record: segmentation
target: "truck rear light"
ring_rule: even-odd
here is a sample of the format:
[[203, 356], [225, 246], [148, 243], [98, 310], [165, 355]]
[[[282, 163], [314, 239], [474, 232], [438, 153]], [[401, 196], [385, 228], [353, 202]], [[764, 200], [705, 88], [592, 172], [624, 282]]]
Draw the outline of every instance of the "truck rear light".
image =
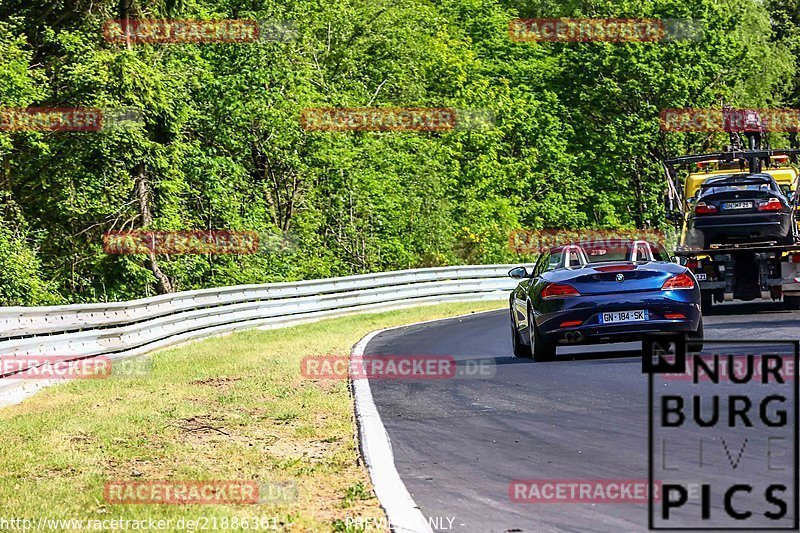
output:
[[660, 290], [690, 289], [692, 289], [695, 287], [695, 283], [692, 277], [687, 273], [683, 273], [672, 277], [665, 281]]
[[698, 202], [695, 207], [695, 214], [701, 215], [708, 214], [713, 214], [717, 212], [717, 208], [712, 205], [708, 205], [704, 202]]
[[564, 297], [580, 296], [579, 291], [574, 287], [568, 284], [550, 283], [541, 291], [541, 298], [546, 299]]
[[760, 211], [779, 211], [783, 209], [783, 205], [778, 198], [771, 198], [766, 202], [759, 204], [758, 209]]

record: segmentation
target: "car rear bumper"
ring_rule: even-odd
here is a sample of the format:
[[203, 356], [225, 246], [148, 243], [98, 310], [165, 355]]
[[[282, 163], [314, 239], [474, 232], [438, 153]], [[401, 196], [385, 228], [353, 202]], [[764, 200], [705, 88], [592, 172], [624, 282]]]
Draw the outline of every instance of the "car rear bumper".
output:
[[693, 218], [693, 229], [698, 232], [702, 232], [707, 244], [712, 244], [715, 239], [725, 238], [734, 239], [756, 239], [773, 238], [777, 239], [784, 238], [790, 234], [791, 226], [791, 215], [787, 213], [751, 213], [746, 215], [726, 215], [722, 214], [697, 217]]
[[[544, 341], [551, 343], [566, 343], [577, 342], [588, 343], [619, 342], [639, 339], [642, 335], [650, 333], [667, 333], [694, 332], [698, 329], [701, 319], [698, 288], [692, 290], [648, 291], [599, 296], [590, 295], [564, 299], [562, 308], [536, 317], [537, 328]], [[649, 320], [606, 324], [600, 322], [599, 314], [609, 312], [639, 310], [647, 309], [649, 316]], [[563, 322], [581, 321], [580, 325], [561, 326]], [[681, 314], [686, 318], [667, 318], [666, 314]]]

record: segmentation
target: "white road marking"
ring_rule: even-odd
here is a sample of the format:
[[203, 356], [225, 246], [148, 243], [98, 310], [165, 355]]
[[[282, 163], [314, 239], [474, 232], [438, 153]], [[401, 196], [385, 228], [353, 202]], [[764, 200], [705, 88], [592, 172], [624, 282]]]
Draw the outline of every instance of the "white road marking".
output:
[[[356, 421], [359, 429], [361, 450], [377, 496], [389, 519], [390, 526], [393, 531], [405, 533], [433, 533], [428, 520], [422, 513], [405, 486], [396, 468], [390, 440], [373, 399], [369, 379], [350, 380], [355, 400]], [[480, 313], [472, 313], [453, 317], [425, 321], [373, 331], [360, 340], [353, 348], [351, 356], [363, 357], [367, 345], [373, 338], [384, 332], [427, 323], [473, 316]], [[497, 310], [480, 312], [496, 312]]]

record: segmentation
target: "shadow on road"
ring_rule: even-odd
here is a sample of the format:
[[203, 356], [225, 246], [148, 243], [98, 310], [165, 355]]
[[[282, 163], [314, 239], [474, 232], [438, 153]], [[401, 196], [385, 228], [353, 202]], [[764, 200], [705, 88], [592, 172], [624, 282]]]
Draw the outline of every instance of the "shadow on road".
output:
[[755, 302], [728, 302], [714, 305], [709, 312], [704, 313], [704, 317], [723, 316], [744, 316], [756, 314], [775, 313], [792, 314], [792, 311], [786, 309], [784, 303], [780, 301], [757, 301]]
[[622, 350], [618, 351], [610, 351], [591, 353], [577, 353], [557, 354], [555, 359], [546, 363], [542, 362], [537, 362], [529, 358], [519, 358], [512, 355], [465, 359], [456, 362], [456, 367], [465, 367], [471, 364], [475, 364], [486, 363], [500, 365], [529, 364], [557, 364], [561, 362], [587, 361], [594, 360], [614, 360], [622, 358], [640, 358], [642, 354], [641, 350]]

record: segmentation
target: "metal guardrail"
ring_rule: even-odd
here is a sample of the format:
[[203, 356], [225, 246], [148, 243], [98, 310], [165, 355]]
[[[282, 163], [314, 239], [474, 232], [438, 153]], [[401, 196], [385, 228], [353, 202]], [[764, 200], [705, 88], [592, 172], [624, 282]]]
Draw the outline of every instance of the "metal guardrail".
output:
[[488, 265], [417, 269], [307, 281], [226, 287], [183, 292], [123, 302], [41, 307], [0, 307], [0, 353], [4, 356], [58, 356], [78, 359], [101, 355], [116, 358], [129, 357], [190, 340], [242, 329], [275, 326], [369, 310], [381, 310], [430, 303], [504, 298], [517, 282], [507, 277], [507, 271], [515, 265]]

